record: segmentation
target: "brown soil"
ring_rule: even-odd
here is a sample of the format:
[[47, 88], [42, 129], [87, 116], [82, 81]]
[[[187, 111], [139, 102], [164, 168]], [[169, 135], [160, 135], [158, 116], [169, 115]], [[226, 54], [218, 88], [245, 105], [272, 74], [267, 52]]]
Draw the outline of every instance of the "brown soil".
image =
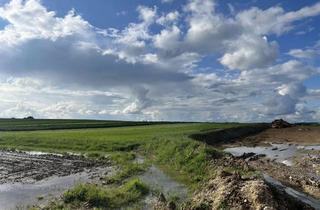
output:
[[[212, 164], [217, 165], [217, 175], [213, 176], [208, 182], [204, 183], [200, 190], [194, 193], [190, 201], [183, 204], [179, 209], [184, 210], [212, 210], [221, 209], [244, 210], [308, 210], [313, 208], [289, 196], [284, 192], [266, 183], [261, 177], [256, 174], [253, 174], [253, 169], [245, 160], [227, 155], [219, 159], [212, 160]], [[160, 196], [154, 207], [155, 210], [171, 210], [175, 208], [170, 208], [170, 203]]]
[[[301, 151], [293, 160], [294, 163], [291, 167], [265, 158], [261, 158], [251, 159], [254, 161], [248, 161], [248, 164], [258, 170], [271, 176], [286, 185], [308, 194], [320, 200], [320, 151]], [[260, 133], [239, 139], [228, 144], [223, 145], [224, 148], [236, 146], [258, 146], [267, 145], [271, 143], [282, 143], [304, 145], [320, 145], [320, 126], [295, 126], [281, 129], [271, 128]]]
[[320, 144], [320, 126], [292, 126], [294, 127], [283, 128], [281, 129], [271, 128], [261, 132], [261, 133], [240, 139], [236, 140], [234, 144], [249, 145], [253, 145], [262, 144], [267, 142], [278, 143], [293, 143], [297, 144], [304, 145]]
[[[277, 190], [265, 183], [265, 181], [259, 178], [244, 179], [234, 174], [227, 176], [218, 176], [207, 184], [204, 187], [193, 199], [193, 206], [191, 209], [243, 209], [313, 209], [308, 206], [303, 206], [283, 192]], [[285, 185], [306, 193], [320, 200], [320, 185], [319, 181], [320, 159], [320, 151], [308, 151], [308, 155], [300, 153], [301, 155], [294, 158], [294, 166], [287, 166], [283, 164], [272, 161], [262, 156], [256, 156], [256, 158], [235, 158], [230, 161], [225, 161], [225, 167], [233, 167], [236, 165], [242, 169], [251, 168], [267, 174], [283, 183]], [[296, 125], [288, 128], [269, 128], [250, 135], [241, 135], [236, 138], [229, 138], [219, 141], [219, 134], [213, 132], [202, 136], [198, 139], [216, 147], [220, 147], [224, 148], [238, 146], [259, 146], [268, 145], [271, 143], [282, 143], [304, 145], [320, 145], [320, 126], [314, 126]], [[230, 129], [229, 133], [234, 131]]]
[[16, 151], [0, 150], [0, 184], [7, 183], [11, 182], [30, 183], [47, 178], [53, 176], [65, 176], [76, 173], [81, 172], [85, 170], [100, 166], [106, 165], [106, 161], [101, 161], [91, 160], [86, 158], [82, 156], [74, 155], [67, 155], [47, 154], [37, 155], [24, 152]]
[[222, 209], [245, 210], [293, 210], [314, 209], [288, 197], [284, 192], [277, 191], [268, 185], [261, 179], [244, 179], [237, 174], [221, 174], [211, 181], [199, 192], [193, 198], [191, 207], [186, 209], [198, 210], [209, 209]]
[[254, 161], [249, 161], [249, 165], [265, 173], [278, 180], [285, 185], [306, 193], [320, 200], [320, 184], [319, 175], [320, 159], [307, 159], [307, 157], [302, 157], [304, 158], [299, 159], [297, 164], [295, 164], [292, 166], [287, 166], [281, 163], [274, 162], [264, 158]]

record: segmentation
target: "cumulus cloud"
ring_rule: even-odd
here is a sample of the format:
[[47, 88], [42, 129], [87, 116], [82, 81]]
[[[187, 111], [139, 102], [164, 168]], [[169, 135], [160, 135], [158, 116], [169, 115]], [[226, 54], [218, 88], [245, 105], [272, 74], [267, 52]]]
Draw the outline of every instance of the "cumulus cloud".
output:
[[179, 28], [175, 26], [173, 26], [173, 27], [169, 29], [165, 29], [160, 32], [160, 34], [155, 35], [154, 40], [154, 45], [158, 48], [166, 50], [175, 50], [177, 49], [179, 45], [179, 41], [181, 32]]
[[263, 10], [256, 7], [244, 11], [237, 14], [236, 18], [247, 30], [251, 30], [258, 34], [267, 34], [274, 33], [280, 35], [293, 29], [292, 23], [304, 19], [304, 18], [316, 16], [320, 14], [320, 3], [316, 3], [316, 4], [302, 8], [296, 11], [285, 12], [283, 8], [279, 6], [270, 7], [269, 9]]
[[49, 39], [54, 41], [61, 37], [63, 37], [77, 33], [79, 34], [83, 34], [83, 32], [89, 30], [90, 26], [89, 23], [84, 20], [79, 16], [72, 10], [63, 18], [57, 18], [55, 12], [49, 11], [41, 5], [39, 0], [30, 0], [26, 1], [20, 0], [13, 0], [4, 6], [5, 7], [0, 8], [0, 18], [4, 19], [10, 23], [1, 31], [0, 36], [0, 43], [5, 44], [13, 45], [25, 41], [35, 39]]
[[268, 9], [250, 8], [239, 12], [231, 6], [232, 13], [226, 16], [218, 10], [218, 2], [211, 0], [188, 0], [181, 10], [162, 12], [157, 7], [137, 6], [138, 20], [122, 28], [97, 28], [72, 10], [62, 17], [45, 7], [40, 0], [12, 0], [0, 8], [0, 17], [8, 23], [0, 32], [0, 105], [3, 117], [34, 115], [38, 117], [58, 118], [81, 117], [119, 119], [214, 121], [264, 121], [279, 116], [286, 116], [292, 119], [312, 119], [312, 110], [304, 104], [304, 100], [314, 100], [319, 96], [318, 90], [309, 90], [304, 84], [305, 80], [320, 73], [318, 68], [303, 60], [317, 55], [317, 47], [289, 50], [290, 60], [279, 60], [279, 44], [273, 34], [279, 36], [293, 30], [297, 21], [320, 14], [320, 7], [319, 3], [293, 11], [286, 11], [278, 5]]
[[223, 56], [220, 60], [221, 64], [225, 65], [230, 69], [239, 69], [241, 70], [255, 68], [260, 68], [268, 65], [273, 63], [277, 57], [278, 51], [278, 46], [276, 42], [267, 43], [269, 42], [264, 38], [256, 36], [243, 36], [236, 41], [232, 42], [230, 47], [230, 52], [228, 51]]

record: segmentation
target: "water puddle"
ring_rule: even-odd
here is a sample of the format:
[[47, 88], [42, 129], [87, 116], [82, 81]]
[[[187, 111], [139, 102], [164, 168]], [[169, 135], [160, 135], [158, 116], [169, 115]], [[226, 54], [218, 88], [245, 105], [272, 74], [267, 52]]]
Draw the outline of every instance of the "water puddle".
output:
[[113, 169], [104, 162], [97, 160], [88, 159], [82, 156], [67, 154], [58, 154], [42, 152], [28, 152], [18, 151], [0, 150], [0, 209], [23, 209], [27, 209], [27, 206], [33, 204], [45, 204], [51, 197], [56, 197], [69, 188], [80, 182], [92, 182], [98, 179], [100, 175], [104, 175]]
[[[187, 198], [188, 194], [188, 189], [182, 184], [177, 182], [167, 175], [160, 169], [154, 165], [151, 165], [146, 172], [145, 172], [141, 175], [138, 176], [139, 179], [153, 189], [158, 191], [164, 194], [167, 199], [169, 198], [173, 198], [174, 197], [179, 199], [180, 200], [184, 200]], [[153, 209], [153, 205], [158, 199], [158, 197], [152, 193], [150, 193], [144, 200], [143, 210], [146, 210]], [[145, 161], [144, 157], [140, 156], [136, 156], [135, 162], [139, 164], [143, 164]]]
[[[83, 182], [92, 182], [97, 179], [99, 174], [104, 174], [111, 170], [111, 168], [98, 168], [94, 169], [90, 169], [83, 172], [61, 177], [54, 176], [34, 183], [8, 183], [0, 185], [0, 209], [2, 210], [15, 209], [19, 206], [19, 209], [27, 209], [28, 205], [39, 204], [45, 204], [49, 198], [55, 197], [59, 195], [64, 191], [72, 187], [78, 183]], [[39, 197], [44, 197], [44, 200], [39, 200]]]
[[294, 188], [287, 187], [283, 185], [278, 181], [266, 174], [264, 174], [264, 177], [265, 181], [272, 185], [281, 190], [283, 190], [289, 195], [297, 199], [302, 202], [307, 204], [316, 209], [320, 209], [320, 201], [309, 196], [304, 193], [298, 191], [293, 189]]
[[258, 155], [260, 154], [264, 155], [268, 158], [284, 164], [290, 166], [292, 166], [292, 158], [301, 150], [320, 150], [320, 145], [306, 146], [302, 146], [291, 144], [271, 144], [271, 146], [263, 147], [265, 146], [249, 147], [244, 146], [238, 147], [234, 147], [225, 149], [224, 151], [228, 152], [235, 156], [241, 156], [245, 153], [254, 153]]
[[177, 182], [168, 176], [162, 171], [158, 168], [153, 165], [144, 173], [138, 177], [145, 183], [153, 188], [160, 190], [166, 197], [175, 196], [180, 198], [181, 199], [185, 199], [187, 196], [188, 192], [187, 188], [183, 185]]

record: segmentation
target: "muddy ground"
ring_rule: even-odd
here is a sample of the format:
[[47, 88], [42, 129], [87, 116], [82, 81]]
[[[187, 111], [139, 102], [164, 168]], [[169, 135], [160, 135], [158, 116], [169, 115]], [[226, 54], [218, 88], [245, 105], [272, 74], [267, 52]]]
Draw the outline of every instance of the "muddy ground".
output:
[[108, 164], [104, 161], [91, 160], [82, 156], [78, 155], [74, 155], [64, 154], [64, 155], [44, 153], [27, 152], [15, 151], [4, 150], [0, 150], [0, 184], [9, 183], [31, 183], [53, 176], [65, 176], [85, 171], [85, 170]]
[[61, 193], [79, 183], [85, 182], [94, 183], [100, 182], [101, 176], [105, 176], [108, 174], [112, 173], [113, 169], [109, 162], [105, 159], [97, 160], [90, 159], [80, 155], [62, 154], [54, 154], [38, 152], [25, 152], [13, 150], [0, 150], [0, 209], [8, 210], [9, 209], [29, 209], [29, 207], [34, 205], [41, 206], [46, 206], [48, 202], [60, 196]]
[[[294, 126], [289, 128], [277, 129], [268, 129], [260, 133], [240, 139], [233, 140], [233, 142], [222, 146], [224, 148], [235, 148], [239, 147], [251, 149], [252, 148], [270, 148], [277, 154], [271, 158], [263, 155], [250, 154], [248, 153], [239, 158], [245, 159], [249, 166], [269, 175], [283, 184], [305, 193], [319, 200], [320, 200], [320, 153], [319, 149], [320, 141], [320, 126]], [[282, 153], [280, 152], [287, 153], [291, 148], [296, 148], [292, 156], [286, 160], [279, 161], [278, 156], [281, 157]], [[315, 147], [308, 148], [307, 145], [314, 145]], [[280, 147], [274, 145], [280, 145]]]
[[[257, 134], [249, 136], [244, 138], [240, 138], [233, 140], [234, 145], [261, 145], [269, 142], [276, 143], [289, 143], [303, 145], [320, 145], [320, 126], [293, 126], [288, 128], [276, 129], [267, 129]], [[228, 144], [223, 146], [229, 146]]]

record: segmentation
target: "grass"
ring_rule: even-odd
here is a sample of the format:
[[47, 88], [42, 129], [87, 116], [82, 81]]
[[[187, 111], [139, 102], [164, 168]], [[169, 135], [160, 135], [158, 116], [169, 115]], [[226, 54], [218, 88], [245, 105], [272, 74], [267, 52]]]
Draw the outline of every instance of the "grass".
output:
[[171, 124], [139, 126], [93, 129], [67, 130], [33, 131], [0, 132], [0, 146], [6, 148], [12, 148], [28, 150], [38, 150], [54, 152], [64, 152], [68, 151], [82, 153], [88, 153], [94, 156], [99, 156], [106, 153], [113, 153], [112, 158], [118, 165], [122, 165], [122, 173], [115, 177], [111, 181], [118, 182], [123, 179], [137, 173], [143, 169], [142, 167], [134, 164], [127, 164], [129, 159], [134, 157], [132, 151], [139, 152], [162, 167], [165, 171], [188, 185], [194, 185], [203, 180], [212, 173], [208, 169], [208, 164], [212, 156], [220, 155], [220, 152], [201, 142], [195, 141], [189, 138], [190, 134], [212, 130], [239, 126], [239, 124], [199, 123], [179, 123], [175, 124]]
[[132, 121], [117, 121], [95, 120], [82, 120], [60, 119], [0, 119], [0, 131], [21, 131], [44, 130], [68, 129], [98, 128], [119, 127], [127, 126], [146, 125], [167, 124], [170, 122], [152, 122], [142, 121], [138, 122]]
[[[175, 179], [184, 183], [192, 189], [197, 188], [203, 182], [212, 177], [215, 173], [215, 166], [209, 163], [213, 158], [222, 156], [224, 153], [216, 149], [201, 142], [189, 138], [191, 134], [233, 127], [241, 125], [242, 124], [196, 123], [177, 123], [173, 124], [165, 124], [121, 127], [92, 129], [49, 130], [33, 131], [10, 131], [0, 132], [0, 147], [28, 150], [37, 150], [55, 152], [70, 152], [85, 153], [92, 157], [98, 158], [108, 154], [114, 164], [120, 167], [119, 172], [112, 176], [107, 178], [107, 182], [121, 186], [119, 187], [106, 188], [93, 185], [80, 185], [66, 193], [63, 200], [69, 205], [74, 205], [84, 203], [88, 203], [98, 208], [104, 208], [103, 204], [108, 206], [115, 209], [117, 205], [124, 205], [138, 199], [143, 193], [138, 190], [131, 190], [134, 188], [140, 189], [142, 184], [138, 180], [127, 182], [133, 176], [142, 172], [147, 166], [147, 164], [139, 164], [135, 163], [136, 154], [143, 155], [149, 162], [157, 165]], [[60, 205], [49, 209], [63, 209], [66, 205]]]
[[148, 143], [145, 148], [146, 150], [145, 155], [147, 156], [159, 165], [162, 169], [168, 173], [177, 180], [186, 184], [190, 187], [196, 187], [199, 182], [205, 181], [211, 177], [215, 172], [215, 167], [209, 162], [214, 158], [218, 158], [223, 156], [223, 152], [215, 149], [214, 148], [203, 143], [192, 140], [186, 137], [185, 137], [177, 141], [170, 139], [160, 140]]
[[[88, 207], [92, 209], [118, 209], [121, 207], [133, 205], [139, 202], [144, 196], [148, 194], [149, 188], [143, 183], [138, 179], [135, 178], [128, 181], [119, 187], [106, 187], [98, 185], [90, 184], [79, 184], [65, 192], [62, 197], [62, 201], [57, 201], [50, 204], [43, 209], [53, 209], [57, 210], [68, 209], [88, 209], [83, 207]], [[32, 208], [35, 210], [36, 208]]]
[[20, 149], [34, 150], [57, 151], [91, 152], [103, 152], [126, 151], [132, 151], [149, 142], [161, 139], [169, 139], [178, 141], [192, 133], [206, 130], [223, 128], [235, 126], [234, 124], [195, 123], [188, 124], [169, 124], [159, 125], [137, 126], [111, 128], [91, 129], [67, 130], [26, 131], [8, 132], [0, 132], [0, 143], [1, 147], [10, 147]]

